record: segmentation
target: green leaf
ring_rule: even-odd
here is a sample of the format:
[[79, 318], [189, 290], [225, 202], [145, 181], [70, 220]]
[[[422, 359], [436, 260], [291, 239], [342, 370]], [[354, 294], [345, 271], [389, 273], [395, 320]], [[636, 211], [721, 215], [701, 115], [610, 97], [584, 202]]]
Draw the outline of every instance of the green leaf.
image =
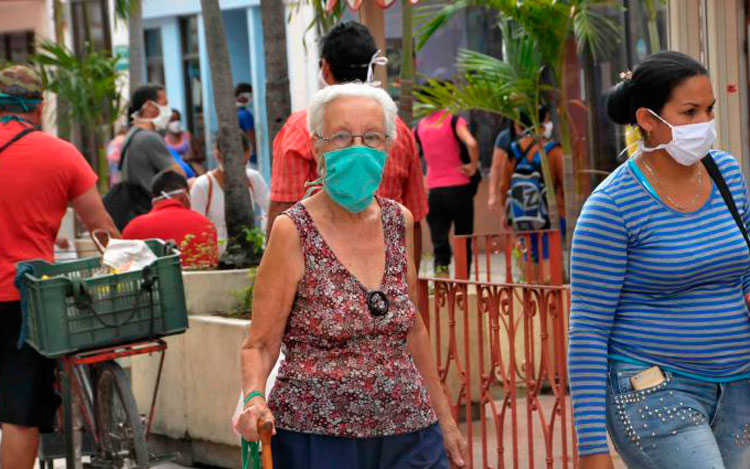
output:
[[579, 53], [583, 53], [587, 48], [595, 62], [599, 61], [607, 57], [615, 51], [620, 41], [621, 29], [614, 21], [599, 13], [593, 11], [591, 5], [586, 4], [580, 7], [573, 18], [574, 31]]
[[78, 122], [85, 127], [101, 132], [107, 127], [113, 124], [120, 115], [123, 106], [120, 94], [119, 78], [121, 74], [116, 69], [118, 57], [113, 57], [90, 49], [79, 58], [73, 51], [54, 42], [42, 41], [38, 48], [39, 52], [32, 57], [32, 63], [39, 68], [44, 87], [57, 95], [57, 99], [68, 104], [69, 113], [63, 117], [61, 124], [69, 126], [74, 122]]

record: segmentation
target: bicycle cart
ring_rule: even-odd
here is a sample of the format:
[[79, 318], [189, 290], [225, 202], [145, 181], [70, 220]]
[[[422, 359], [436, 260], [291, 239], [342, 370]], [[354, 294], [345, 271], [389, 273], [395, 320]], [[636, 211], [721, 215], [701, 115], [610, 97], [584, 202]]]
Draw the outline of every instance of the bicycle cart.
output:
[[[151, 264], [141, 270], [112, 275], [102, 266], [99, 257], [53, 264], [38, 260], [22, 262], [17, 265], [21, 288], [25, 341], [42, 355], [58, 360], [57, 374], [62, 403], [58, 416], [59, 425], [56, 433], [43, 436], [39, 456], [43, 469], [55, 459], [65, 456], [67, 469], [132, 467], [145, 468], [174, 456], [154, 457], [149, 454], [146, 441], [153, 420], [156, 400], [167, 344], [161, 337], [184, 332], [188, 326], [183, 285], [178, 250], [158, 240], [147, 240], [147, 245], [158, 258]], [[160, 362], [148, 416], [143, 418], [138, 412], [128, 376], [116, 360], [132, 356], [160, 353]], [[83, 456], [91, 459], [84, 467]]]

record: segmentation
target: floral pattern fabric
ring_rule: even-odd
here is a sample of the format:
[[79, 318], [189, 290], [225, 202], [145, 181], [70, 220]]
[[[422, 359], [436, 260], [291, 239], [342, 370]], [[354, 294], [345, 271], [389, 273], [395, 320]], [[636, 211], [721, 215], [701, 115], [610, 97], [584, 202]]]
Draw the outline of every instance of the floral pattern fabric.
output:
[[386, 267], [380, 289], [387, 296], [390, 306], [386, 316], [373, 316], [367, 306], [367, 288], [343, 266], [320, 234], [305, 207], [300, 202], [285, 212], [293, 221], [297, 229], [304, 257], [305, 271], [299, 284], [283, 338], [286, 353], [268, 402], [279, 428], [307, 433], [360, 438], [384, 436], [418, 431], [436, 422], [423, 379], [407, 350], [407, 336], [416, 318], [416, 308], [408, 295], [405, 226], [403, 215], [397, 202], [379, 197], [386, 247]]

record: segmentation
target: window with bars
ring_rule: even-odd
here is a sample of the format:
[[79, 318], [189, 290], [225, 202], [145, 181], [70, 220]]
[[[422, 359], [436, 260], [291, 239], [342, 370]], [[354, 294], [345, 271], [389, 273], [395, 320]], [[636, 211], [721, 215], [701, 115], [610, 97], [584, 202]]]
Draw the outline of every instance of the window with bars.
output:
[[35, 51], [34, 47], [35, 39], [33, 31], [20, 31], [0, 34], [0, 64], [5, 63], [28, 63], [31, 56]]

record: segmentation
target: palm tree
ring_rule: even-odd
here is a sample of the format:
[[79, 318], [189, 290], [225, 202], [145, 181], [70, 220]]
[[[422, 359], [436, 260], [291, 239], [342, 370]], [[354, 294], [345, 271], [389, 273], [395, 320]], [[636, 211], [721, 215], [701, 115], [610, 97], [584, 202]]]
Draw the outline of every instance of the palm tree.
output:
[[224, 156], [225, 174], [225, 213], [228, 235], [228, 244], [225, 252], [220, 260], [220, 268], [243, 268], [258, 265], [261, 253], [250, 241], [250, 236], [254, 231], [254, 217], [251, 198], [247, 189], [247, 181], [242, 157], [243, 153], [235, 104], [229, 54], [222, 16], [218, 0], [201, 0], [201, 4], [206, 40], [206, 46], [209, 58], [215, 106], [217, 115], [220, 150]]
[[[456, 0], [445, 6], [428, 6], [420, 8], [422, 24], [418, 48], [423, 46], [433, 33], [443, 26], [458, 12], [469, 7], [483, 7], [496, 10], [501, 18], [510, 19], [519, 26], [521, 31], [532, 38], [542, 62], [549, 71], [553, 87], [551, 91], [558, 105], [561, 142], [565, 158], [564, 184], [566, 195], [565, 200], [568, 232], [567, 240], [570, 244], [579, 206], [574, 201], [581, 185], [579, 174], [574, 173], [569, 124], [567, 91], [569, 78], [565, 68], [569, 58], [569, 41], [575, 41], [578, 53], [589, 53], [595, 61], [610, 54], [620, 41], [620, 28], [609, 19], [595, 11], [595, 5], [608, 2], [599, 0], [525, 0], [521, 2], [514, 0]], [[503, 115], [502, 109], [484, 109]], [[471, 75], [473, 70], [464, 70], [466, 75]], [[471, 87], [471, 83], [467, 80], [465, 86]], [[537, 113], [531, 111], [530, 116]]]
[[400, 79], [399, 98], [399, 113], [401, 118], [411, 127], [413, 117], [413, 84], [414, 76], [413, 45], [413, 19], [412, 4], [410, 0], [403, 0], [402, 5], [402, 62]]
[[[64, 18], [65, 14], [62, 0], [53, 0], [53, 19], [55, 34], [55, 40], [57, 44], [64, 47], [65, 43], [64, 30]], [[66, 140], [70, 138], [70, 127], [67, 123], [63, 124], [66, 120], [65, 117], [68, 113], [67, 103], [59, 99], [56, 103], [56, 121], [58, 128], [58, 136]]]
[[141, 0], [115, 0], [115, 9], [117, 17], [121, 20], [128, 22], [129, 59], [129, 89], [131, 93], [142, 83], [142, 78], [144, 74], [145, 50], [143, 26], [142, 25], [142, 7]]
[[303, 0], [299, 2], [289, 5], [290, 10], [290, 14], [297, 14], [302, 6], [309, 5], [313, 8], [313, 20], [309, 23], [306, 32], [315, 27], [318, 36], [323, 36], [340, 21], [346, 9], [345, 2], [337, 2], [330, 12], [327, 8], [327, 0]]
[[86, 129], [87, 146], [93, 154], [89, 154], [90, 164], [98, 171], [101, 190], [106, 190], [108, 175], [108, 169], [104, 147], [111, 126], [120, 115], [123, 107], [118, 83], [120, 74], [116, 68], [119, 56], [111, 57], [107, 51], [97, 51], [90, 47], [86, 53], [79, 58], [73, 51], [52, 41], [42, 41], [39, 47], [41, 51], [32, 57], [32, 61], [40, 67], [44, 87], [56, 94], [58, 105], [65, 105], [66, 113], [58, 116], [58, 123], [62, 129], [70, 129], [73, 123], [80, 124], [81, 128]]
[[284, 122], [291, 112], [289, 77], [287, 63], [284, 2], [277, 0], [261, 0], [261, 10], [263, 30], [266, 71], [266, 110], [271, 142], [280, 130]]
[[[426, 84], [417, 87], [419, 103], [416, 111], [422, 116], [445, 108], [452, 113], [468, 110], [489, 112], [501, 115], [515, 122], [520, 121], [520, 113], [526, 114], [532, 121], [531, 130], [538, 131], [540, 124], [537, 110], [545, 94], [553, 90], [550, 86], [543, 83], [544, 63], [535, 40], [518, 26], [505, 19], [499, 24], [504, 42], [504, 56], [502, 60], [485, 54], [468, 50], [460, 50], [457, 59], [457, 69], [464, 82], [454, 83], [429, 79]], [[547, 189], [547, 202], [552, 228], [559, 229], [555, 188], [550, 185]], [[542, 154], [542, 170], [546, 181], [552, 180], [548, 159]]]

